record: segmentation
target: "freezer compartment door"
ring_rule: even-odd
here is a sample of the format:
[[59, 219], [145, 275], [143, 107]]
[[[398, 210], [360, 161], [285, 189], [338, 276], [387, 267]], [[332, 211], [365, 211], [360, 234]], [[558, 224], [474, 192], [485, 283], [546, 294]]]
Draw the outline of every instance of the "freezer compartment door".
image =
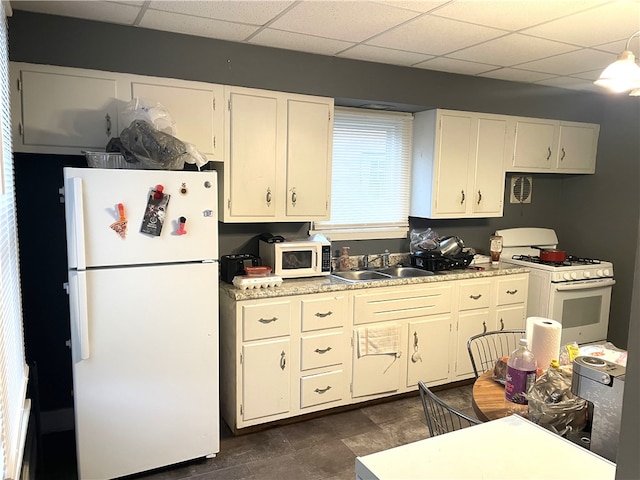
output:
[[70, 282], [72, 349], [78, 466], [81, 479], [97, 479], [118, 477], [213, 454], [219, 451], [218, 310], [218, 263], [144, 266], [124, 269], [115, 268], [73, 272]]
[[[217, 219], [217, 177], [215, 172], [78, 168], [64, 168], [65, 190], [65, 204], [69, 267], [79, 269], [102, 266], [176, 262], [218, 258]], [[168, 195], [168, 204], [151, 207], [155, 210], [153, 220], [163, 220], [158, 236], [140, 231], [146, 216], [151, 211], [148, 207], [149, 196], [158, 191], [158, 186], [162, 187], [162, 194]], [[126, 221], [126, 229], [123, 236], [117, 233], [122, 226], [120, 204]]]

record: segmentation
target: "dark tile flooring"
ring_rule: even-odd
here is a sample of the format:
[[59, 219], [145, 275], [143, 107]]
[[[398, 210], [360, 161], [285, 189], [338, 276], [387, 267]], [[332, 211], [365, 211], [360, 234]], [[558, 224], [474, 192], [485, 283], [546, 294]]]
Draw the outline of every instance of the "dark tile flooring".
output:
[[[311, 480], [355, 480], [355, 458], [429, 437], [420, 398], [417, 394], [413, 396], [399, 398], [386, 402], [270, 428], [259, 432], [234, 436], [222, 421], [220, 452], [216, 458], [197, 460], [131, 476], [127, 480], [177, 480], [181, 479], [200, 480], [277, 480], [305, 478]], [[75, 447], [73, 431], [43, 435], [37, 480], [76, 480]], [[444, 401], [465, 413], [474, 416], [471, 404], [471, 385], [467, 384], [436, 392]]]

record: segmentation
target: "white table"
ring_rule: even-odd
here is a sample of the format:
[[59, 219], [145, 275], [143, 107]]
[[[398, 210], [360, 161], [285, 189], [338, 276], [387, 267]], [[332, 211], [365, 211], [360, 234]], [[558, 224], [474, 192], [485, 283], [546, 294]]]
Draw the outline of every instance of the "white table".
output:
[[442, 435], [361, 457], [356, 458], [355, 474], [359, 480], [494, 479], [514, 480], [519, 479], [544, 480], [579, 478], [589, 478], [602, 480], [615, 479], [615, 464], [517, 415], [513, 415]]

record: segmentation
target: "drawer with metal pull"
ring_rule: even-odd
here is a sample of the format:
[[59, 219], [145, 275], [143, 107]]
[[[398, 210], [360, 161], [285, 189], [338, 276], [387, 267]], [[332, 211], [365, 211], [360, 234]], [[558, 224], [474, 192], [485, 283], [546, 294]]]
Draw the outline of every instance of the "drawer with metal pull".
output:
[[528, 278], [526, 274], [522, 276], [510, 276], [497, 280], [497, 305], [505, 305], [525, 302], [527, 296]]
[[335, 295], [304, 299], [301, 302], [301, 309], [302, 323], [301, 328], [303, 332], [330, 328], [343, 327], [344, 325], [347, 308], [347, 295]]
[[242, 305], [242, 313], [243, 341], [248, 341], [290, 335], [291, 303], [287, 301], [266, 304]]
[[300, 382], [301, 408], [337, 401], [342, 399], [343, 393], [343, 387], [346, 383], [344, 377], [344, 373], [341, 369], [320, 374], [301, 377]]
[[334, 365], [338, 365], [343, 363], [344, 335], [342, 331], [318, 335], [301, 338], [301, 370], [307, 370]]
[[461, 283], [459, 293], [459, 310], [467, 310], [481, 308], [488, 308], [490, 303], [491, 283], [490, 281], [475, 281], [467, 283]]

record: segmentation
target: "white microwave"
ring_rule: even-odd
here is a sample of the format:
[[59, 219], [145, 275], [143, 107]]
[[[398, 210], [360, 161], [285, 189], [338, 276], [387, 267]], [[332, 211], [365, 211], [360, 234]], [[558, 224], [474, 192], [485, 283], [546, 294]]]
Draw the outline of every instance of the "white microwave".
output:
[[331, 271], [331, 245], [329, 241], [323, 238], [322, 240], [313, 237], [309, 239], [277, 242], [269, 243], [262, 240], [259, 241], [259, 254], [263, 265], [272, 266], [272, 273], [282, 278], [296, 278], [329, 275]]

